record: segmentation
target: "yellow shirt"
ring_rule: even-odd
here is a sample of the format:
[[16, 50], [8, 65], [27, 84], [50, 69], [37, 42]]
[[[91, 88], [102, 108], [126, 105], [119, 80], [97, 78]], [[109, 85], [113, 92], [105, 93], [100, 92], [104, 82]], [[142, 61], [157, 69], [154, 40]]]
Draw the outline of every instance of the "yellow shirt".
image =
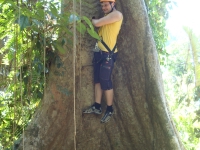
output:
[[[121, 28], [121, 26], [123, 19], [120, 19], [122, 20], [113, 23], [104, 25], [105, 26], [100, 27], [99, 31], [98, 35], [99, 33], [99, 35], [110, 49], [112, 51], [117, 41], [117, 37]], [[98, 42], [98, 47], [103, 51], [109, 52], [108, 51], [99, 40]], [[117, 51], [117, 49], [115, 49], [115, 54]]]

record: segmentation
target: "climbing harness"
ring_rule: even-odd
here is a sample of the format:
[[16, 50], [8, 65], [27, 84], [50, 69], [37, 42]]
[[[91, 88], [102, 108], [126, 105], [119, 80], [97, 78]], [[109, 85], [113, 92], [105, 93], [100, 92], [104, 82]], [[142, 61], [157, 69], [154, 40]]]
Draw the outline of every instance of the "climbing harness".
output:
[[[117, 45], [117, 42], [115, 45], [113, 49], [111, 50], [103, 40], [99, 41], [101, 42], [108, 51], [108, 52], [104, 52], [107, 53], [108, 53], [108, 56], [105, 58], [100, 57], [102, 58], [98, 60], [95, 60], [95, 58], [93, 59], [93, 63], [99, 63], [104, 61], [108, 61], [112, 59], [113, 59], [113, 55], [116, 49]], [[102, 53], [105, 51], [103, 51], [100, 49], [99, 48], [97, 42], [95, 45], [95, 49], [94, 47], [93, 52], [100, 52], [102, 56]]]
[[114, 47], [112, 51], [102, 39], [101, 42], [104, 46], [109, 52], [108, 57], [106, 59], [108, 62], [111, 58], [112, 60], [112, 57], [116, 49], [117, 45], [116, 43]]

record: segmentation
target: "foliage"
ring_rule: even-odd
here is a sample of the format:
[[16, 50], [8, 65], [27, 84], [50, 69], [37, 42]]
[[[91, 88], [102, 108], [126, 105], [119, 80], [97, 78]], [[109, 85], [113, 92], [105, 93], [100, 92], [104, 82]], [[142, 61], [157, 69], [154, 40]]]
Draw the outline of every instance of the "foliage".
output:
[[66, 51], [62, 46], [69, 46], [71, 42], [70, 38], [73, 35], [69, 29], [71, 25], [69, 21], [69, 11], [63, 14], [59, 13], [60, 8], [59, 3], [47, 2], [43, 1], [43, 2], [32, 3], [27, 1], [21, 3], [18, 1], [14, 2], [10, 0], [1, 1], [0, 17], [1, 15], [0, 24], [1, 24], [0, 31], [0, 37], [5, 46], [0, 50], [0, 54], [4, 56], [2, 62], [1, 74], [3, 74], [0, 87], [2, 89], [0, 97], [0, 134], [1, 144], [4, 148], [8, 148], [21, 134], [23, 129], [30, 120], [43, 95], [44, 88], [49, 70], [49, 66], [51, 63], [57, 52], [63, 53]]
[[[87, 31], [89, 35], [97, 40], [99, 40], [100, 42], [101, 39], [97, 33], [96, 32], [93, 26], [93, 25], [89, 19], [85, 16], [84, 17], [83, 15], [82, 20], [78, 20], [77, 23], [77, 30], [81, 33], [83, 34]], [[86, 24], [86, 25], [83, 23], [82, 22], [83, 20]]]
[[191, 49], [193, 60], [194, 65], [195, 79], [195, 85], [196, 87], [200, 86], [200, 71], [199, 56], [198, 56], [200, 52], [200, 48], [199, 41], [198, 42], [199, 38], [198, 37], [192, 29], [188, 27], [184, 26], [183, 28], [184, 30], [188, 36], [189, 42], [190, 40]]
[[195, 101], [196, 94], [195, 92], [196, 88], [195, 83], [195, 76], [194, 69], [195, 69], [190, 42], [190, 41], [186, 39], [182, 41], [172, 41], [167, 48], [167, 51], [169, 54], [167, 66], [163, 67], [163, 76], [165, 88], [165, 93], [168, 100], [171, 112], [177, 128], [179, 132], [181, 138], [187, 150], [191, 150], [200, 149], [199, 140], [200, 131], [199, 133], [200, 126], [200, 122], [198, 113], [199, 111], [199, 100]]
[[145, 0], [145, 3], [146, 5], [149, 18], [149, 21], [152, 29], [153, 35], [156, 44], [157, 52], [158, 50], [161, 65], [165, 65], [164, 64], [168, 55], [166, 52], [165, 45], [168, 39], [168, 32], [165, 27], [166, 25], [166, 21], [168, 17], [168, 8], [170, 8], [172, 7], [174, 3], [172, 1], [166, 0]]

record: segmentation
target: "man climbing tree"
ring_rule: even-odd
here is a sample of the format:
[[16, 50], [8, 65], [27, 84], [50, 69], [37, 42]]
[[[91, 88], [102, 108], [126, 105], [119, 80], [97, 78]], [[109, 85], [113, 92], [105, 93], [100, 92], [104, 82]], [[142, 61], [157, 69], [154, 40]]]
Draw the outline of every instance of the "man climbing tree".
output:
[[[77, 46], [77, 55], [73, 55], [72, 48], [68, 48], [65, 55], [60, 54], [59, 59], [52, 63], [47, 84], [44, 93], [44, 97], [40, 106], [25, 131], [23, 141], [20, 145], [19, 149], [44, 150], [71, 150], [75, 149], [80, 150], [97, 150], [101, 149], [106, 150], [185, 150], [177, 133], [168, 109], [164, 93], [161, 73], [155, 45], [150, 26], [146, 7], [143, 0], [117, 0], [118, 10], [123, 13], [123, 22], [118, 39], [118, 45], [119, 53], [113, 73], [113, 86], [115, 90], [113, 105], [115, 113], [109, 123], [103, 124], [98, 123], [102, 116], [86, 115], [82, 116], [82, 109], [94, 102], [93, 96], [95, 92], [91, 92], [94, 86], [91, 80], [91, 75], [93, 70], [90, 56], [92, 48], [95, 42], [90, 36], [84, 36], [80, 41], [81, 46]], [[94, 0], [85, 0], [80, 4], [81, 8], [80, 11], [83, 16], [99, 16], [99, 9], [97, 9], [100, 1]], [[107, 7], [103, 6], [105, 12], [108, 13], [114, 5], [114, 3], [105, 2], [102, 4], [109, 4]], [[106, 38], [110, 36], [105, 36], [100, 32], [99, 32], [112, 51], [115, 44], [113, 39], [113, 44], [110, 45]], [[99, 23], [101, 19], [92, 19], [95, 26], [103, 26]], [[73, 79], [74, 75], [73, 68], [74, 63], [72, 63], [76, 57], [75, 82]], [[115, 12], [120, 13], [113, 8], [113, 12], [102, 18], [103, 19], [115, 14]], [[73, 5], [71, 0], [62, 1], [69, 6]], [[114, 35], [115, 27], [107, 32]], [[101, 50], [108, 51], [99, 43], [98, 45]], [[79, 34], [74, 33], [75, 40], [79, 38]], [[80, 43], [73, 41], [77, 45]]]
[[115, 9], [115, 0], [100, 0], [102, 9], [105, 15], [105, 16], [99, 19], [95, 19], [95, 17], [93, 17], [92, 22], [94, 26], [99, 27], [100, 27], [99, 31], [99, 35], [102, 39], [102, 41], [99, 41], [95, 47], [94, 52], [93, 64], [94, 68], [94, 72], [95, 94], [95, 102], [90, 108], [86, 109], [83, 113], [91, 113], [100, 114], [102, 113], [101, 106], [102, 92], [105, 91], [105, 95], [107, 102], [107, 109], [105, 113], [105, 114], [101, 120], [102, 123], [108, 122], [113, 114], [113, 110], [112, 106], [113, 102], [113, 87], [111, 79], [111, 75], [117, 55], [117, 49], [116, 47], [117, 37], [119, 33], [121, 26], [123, 18], [123, 17], [122, 13]]

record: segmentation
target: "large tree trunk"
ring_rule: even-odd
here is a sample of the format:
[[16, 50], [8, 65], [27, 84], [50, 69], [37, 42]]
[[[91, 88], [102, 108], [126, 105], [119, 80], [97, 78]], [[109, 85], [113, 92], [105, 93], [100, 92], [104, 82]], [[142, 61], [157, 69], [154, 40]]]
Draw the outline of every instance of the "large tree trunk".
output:
[[[167, 108], [157, 54], [154, 42], [148, 20], [144, 2], [140, 0], [117, 0], [117, 7], [124, 15], [124, 20], [118, 41], [119, 56], [115, 65], [113, 74], [114, 92], [114, 108], [115, 114], [107, 124], [100, 124], [101, 115], [94, 115], [92, 114], [82, 115], [82, 110], [94, 102], [94, 88], [92, 76], [92, 54], [91, 50], [95, 43], [89, 36], [82, 37], [77, 45], [76, 58], [76, 66], [75, 87], [74, 87], [73, 59], [74, 55], [71, 49], [64, 55], [59, 55], [56, 59], [55, 63], [51, 67], [48, 83], [45, 92], [44, 98], [32, 121], [25, 132], [24, 139], [24, 150], [71, 150], [75, 149], [80, 150], [108, 150], [112, 149], [117, 150], [177, 150], [184, 149], [179, 139]], [[92, 5], [82, 5], [82, 14], [90, 17], [98, 14], [97, 8], [99, 0], [84, 0]], [[102, 101], [103, 109], [105, 111], [106, 104], [104, 98]], [[80, 37], [77, 33], [77, 39]], [[22, 142], [20, 148], [22, 149]]]

